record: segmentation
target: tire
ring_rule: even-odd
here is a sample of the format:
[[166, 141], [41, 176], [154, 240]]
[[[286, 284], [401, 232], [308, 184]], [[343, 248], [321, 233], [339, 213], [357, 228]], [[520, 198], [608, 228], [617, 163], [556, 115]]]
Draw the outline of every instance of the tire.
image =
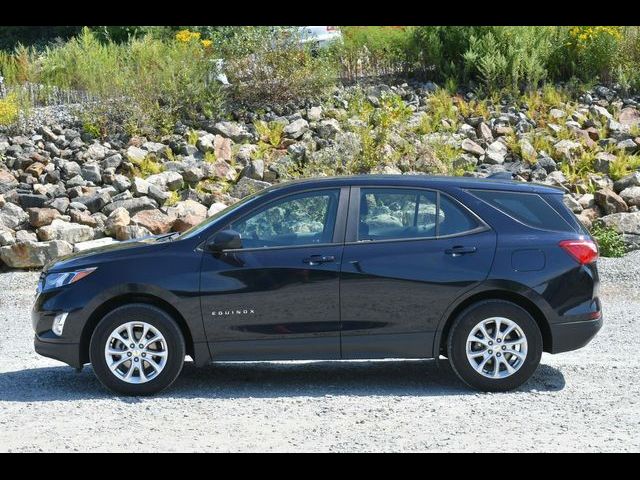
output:
[[[125, 395], [143, 396], [157, 393], [169, 387], [177, 378], [183, 367], [185, 355], [185, 343], [181, 330], [171, 316], [158, 307], [145, 304], [130, 304], [116, 308], [105, 316], [98, 324], [91, 337], [89, 352], [92, 365], [96, 376], [103, 385], [114, 392]], [[132, 333], [135, 341], [129, 344], [128, 333]], [[151, 342], [146, 348], [138, 348], [147, 341]], [[114, 370], [109, 366], [119, 364]], [[121, 351], [122, 355], [112, 353]], [[146, 332], [145, 339], [140, 338]], [[126, 379], [130, 371], [131, 377]]]
[[[496, 300], [487, 300], [472, 305], [463, 311], [456, 319], [450, 331], [447, 346], [450, 364], [457, 375], [464, 383], [478, 390], [496, 392], [507, 391], [517, 388], [530, 378], [539, 364], [543, 347], [542, 335], [536, 322], [528, 312], [519, 306], [508, 301]], [[500, 330], [501, 335], [495, 335], [496, 325]], [[487, 337], [483, 334], [480, 325], [484, 327]], [[510, 328], [512, 333], [503, 336]]]

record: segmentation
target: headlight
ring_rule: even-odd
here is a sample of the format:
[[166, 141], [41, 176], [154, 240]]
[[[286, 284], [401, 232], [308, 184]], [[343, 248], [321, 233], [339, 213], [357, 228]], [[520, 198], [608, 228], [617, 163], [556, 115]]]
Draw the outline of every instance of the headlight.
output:
[[69, 272], [53, 273], [47, 274], [42, 285], [42, 291], [51, 290], [49, 289], [57, 288], [74, 283], [84, 278], [96, 270], [96, 266], [91, 268], [83, 269]]

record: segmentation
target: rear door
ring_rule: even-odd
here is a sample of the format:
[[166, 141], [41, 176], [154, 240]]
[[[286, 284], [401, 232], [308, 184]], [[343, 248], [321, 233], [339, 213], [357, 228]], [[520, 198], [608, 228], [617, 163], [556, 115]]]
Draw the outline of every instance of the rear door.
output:
[[495, 233], [466, 207], [445, 193], [430, 189], [386, 187], [353, 187], [350, 196], [349, 217], [341, 270], [341, 341], [343, 358], [379, 358], [390, 357], [423, 358], [432, 356], [432, 346], [436, 328], [444, 312], [454, 299], [486, 278], [492, 263], [496, 242]]

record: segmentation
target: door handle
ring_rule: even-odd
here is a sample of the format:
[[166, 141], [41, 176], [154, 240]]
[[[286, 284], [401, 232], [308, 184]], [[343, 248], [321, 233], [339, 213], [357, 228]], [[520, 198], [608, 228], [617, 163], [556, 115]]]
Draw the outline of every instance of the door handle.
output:
[[450, 256], [456, 257], [461, 255], [475, 253], [478, 249], [475, 247], [453, 246], [455, 247], [453, 247], [445, 250], [445, 254], [452, 255]]
[[335, 256], [331, 255], [311, 255], [311, 256], [304, 259], [303, 258], [303, 262], [312, 266], [314, 265], [318, 265], [324, 263], [328, 263], [335, 262]]

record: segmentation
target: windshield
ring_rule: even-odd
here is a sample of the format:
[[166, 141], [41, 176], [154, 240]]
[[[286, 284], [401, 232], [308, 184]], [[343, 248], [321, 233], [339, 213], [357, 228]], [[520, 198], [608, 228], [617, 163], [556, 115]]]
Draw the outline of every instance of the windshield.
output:
[[181, 233], [177, 239], [185, 239], [195, 237], [207, 229], [211, 224], [224, 217], [232, 213], [239, 208], [253, 200], [265, 194], [267, 190], [262, 190], [246, 197], [232, 205], [216, 213], [202, 222]]

